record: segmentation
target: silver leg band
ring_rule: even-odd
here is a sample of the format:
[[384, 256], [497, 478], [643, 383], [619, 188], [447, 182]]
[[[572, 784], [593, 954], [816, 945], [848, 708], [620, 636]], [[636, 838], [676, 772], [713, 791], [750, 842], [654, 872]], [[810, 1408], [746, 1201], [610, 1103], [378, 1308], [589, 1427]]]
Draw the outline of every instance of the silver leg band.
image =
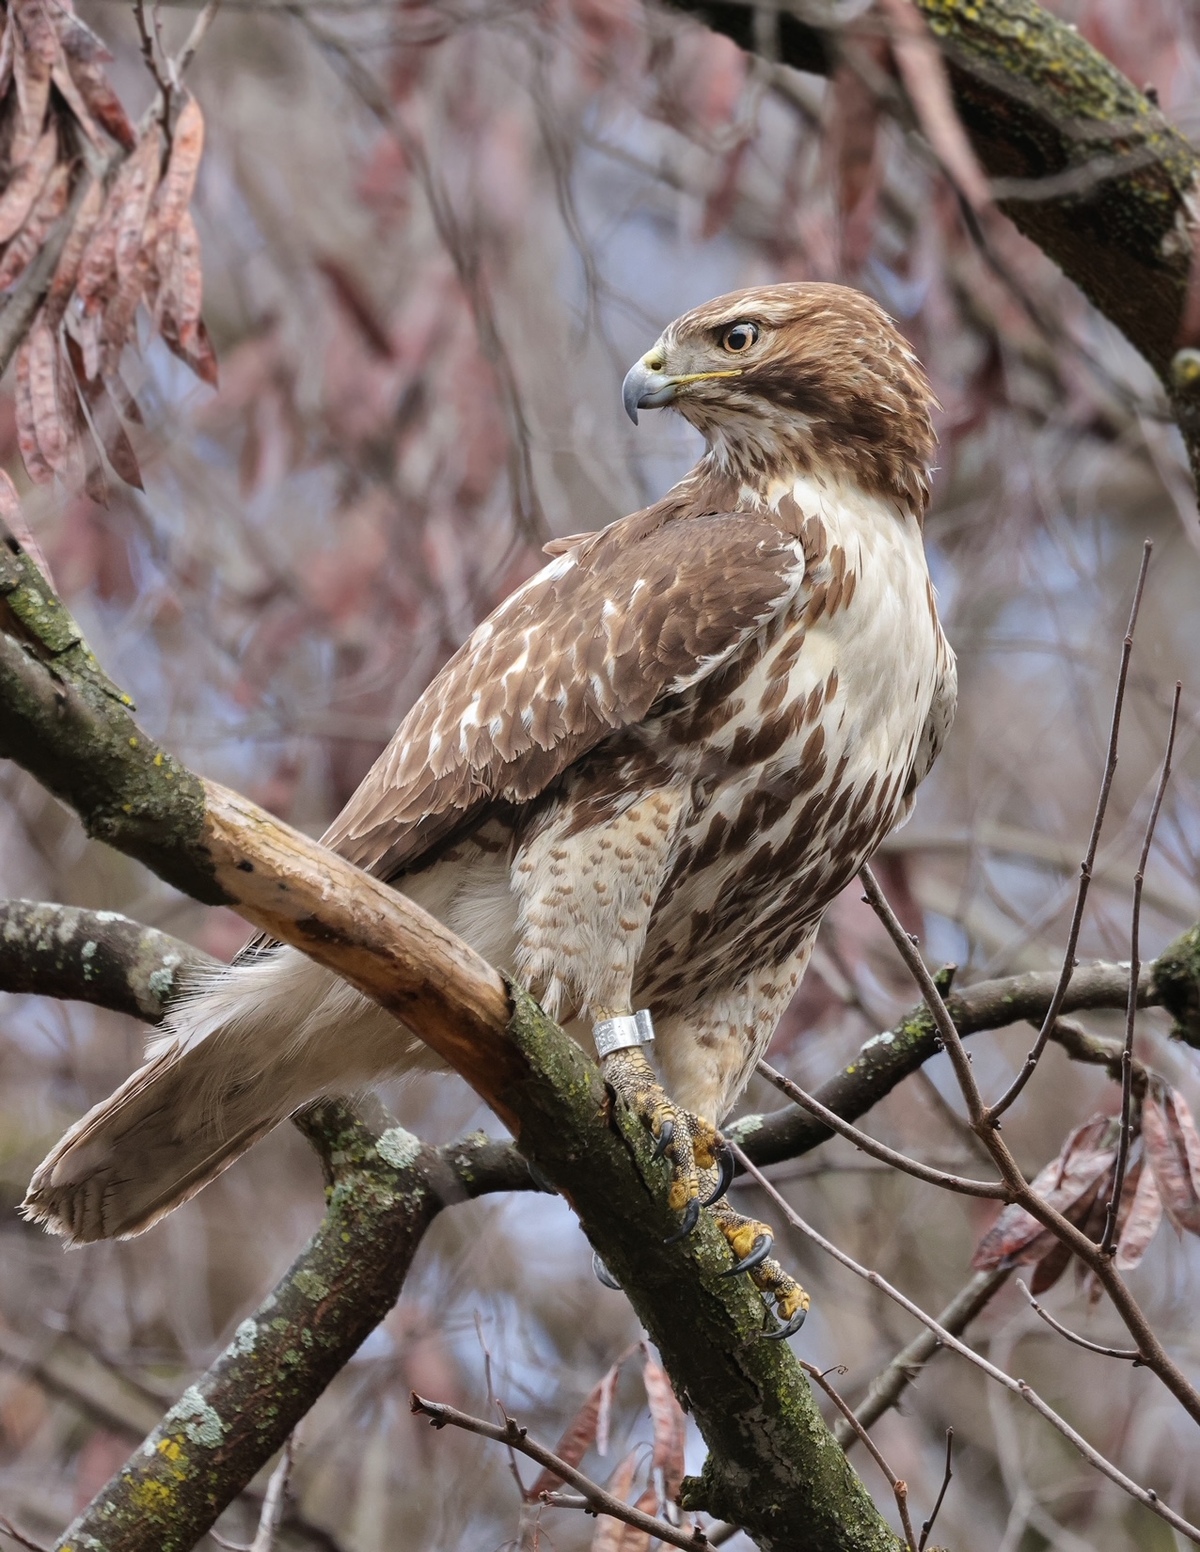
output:
[[622, 1015], [598, 1021], [593, 1026], [593, 1036], [598, 1057], [603, 1058], [618, 1050], [650, 1044], [654, 1039], [654, 1030], [649, 1010], [643, 1009], [629, 1015]]

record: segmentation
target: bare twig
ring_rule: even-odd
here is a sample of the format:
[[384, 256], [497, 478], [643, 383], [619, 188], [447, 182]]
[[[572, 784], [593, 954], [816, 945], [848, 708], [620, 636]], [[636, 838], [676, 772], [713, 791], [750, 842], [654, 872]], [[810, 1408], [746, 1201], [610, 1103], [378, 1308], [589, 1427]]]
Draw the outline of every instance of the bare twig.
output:
[[1004, 1183], [1012, 1190], [1012, 1199], [1045, 1227], [1093, 1272], [1109, 1296], [1138, 1347], [1141, 1361], [1162, 1380], [1196, 1422], [1200, 1422], [1200, 1392], [1169, 1355], [1115, 1266], [1113, 1258], [1102, 1254], [1093, 1240], [1033, 1190], [1000, 1135], [992, 1113], [984, 1107], [961, 1039], [944, 1001], [919, 952], [903, 930], [866, 867], [859, 873], [867, 887], [867, 894], [922, 991], [936, 1028], [943, 1036], [971, 1114], [972, 1126], [987, 1146]]
[[707, 1548], [711, 1544], [700, 1527], [684, 1531], [626, 1504], [545, 1447], [529, 1439], [525, 1430], [511, 1418], [501, 1427], [457, 1410], [450, 1406], [425, 1399], [412, 1391], [409, 1403], [414, 1414], [429, 1416], [432, 1427], [455, 1426], [513, 1448], [532, 1459], [578, 1490], [587, 1501], [589, 1512], [604, 1514], [628, 1524], [671, 1545], [693, 1550]]
[[1048, 1325], [1065, 1338], [1081, 1348], [1101, 1355], [1138, 1363], [1141, 1355], [1134, 1349], [1120, 1349], [1096, 1343], [1071, 1330], [1051, 1315], [1034, 1296], [1023, 1280], [1017, 1278], [1017, 1285], [1028, 1300], [1032, 1309]]
[[860, 1264], [801, 1218], [735, 1143], [731, 1147], [741, 1166], [753, 1177], [784, 1215], [789, 1223], [832, 1258], [882, 1292], [933, 1332], [940, 1343], [969, 1361], [1007, 1390], [1017, 1395], [1042, 1416], [1096, 1468], [1131, 1496], [1165, 1520], [1195, 1544], [1200, 1546], [1200, 1530], [1162, 1502], [1155, 1490], [1142, 1487], [1105, 1457], [1055, 1411], [1023, 1380], [1009, 1375], [960, 1340], [875, 1271]]
[[1137, 870], [1134, 877], [1130, 938], [1131, 942], [1130, 985], [1127, 1003], [1125, 1037], [1121, 1058], [1122, 1103], [1120, 1135], [1111, 1197], [1106, 1207], [1105, 1226], [1100, 1245], [1101, 1255], [1115, 1255], [1117, 1221], [1127, 1168], [1130, 1142], [1133, 1092], [1133, 1051], [1137, 1005], [1137, 985], [1140, 968], [1140, 918], [1144, 878], [1158, 817], [1171, 771], [1171, 763], [1178, 723], [1181, 683], [1176, 681], [1166, 748], [1162, 768], [1147, 823]]
[[181, 79], [206, 36], [222, 4], [222, 0], [210, 0], [198, 14], [187, 39], [173, 62], [173, 68], [176, 79]]
[[[942, 1347], [934, 1330], [922, 1329], [872, 1381], [856, 1412], [863, 1425], [868, 1427], [897, 1403], [906, 1389], [918, 1377], [925, 1365]], [[938, 1326], [958, 1336], [977, 1317], [1008, 1279], [1012, 1269], [1005, 1267], [976, 1274], [935, 1318]], [[852, 1446], [854, 1436], [847, 1426], [839, 1423], [833, 1429], [835, 1438], [845, 1451]]]
[[1024, 1089], [1039, 1061], [1059, 1013], [1075, 966], [1075, 955], [1100, 835], [1117, 763], [1120, 722], [1136, 625], [1152, 549], [1151, 541], [1145, 543], [1126, 632], [1123, 640], [1105, 764], [1086, 854], [1083, 862], [1058, 985], [1034, 1043], [1026, 1057], [1023, 1066], [1006, 1091], [989, 1109], [993, 1121], [1003, 1115]]
[[135, 0], [134, 10], [143, 60], [158, 89], [161, 105], [160, 116], [164, 131], [169, 125], [170, 107], [174, 84], [171, 78], [170, 61], [165, 61], [166, 68], [160, 65], [154, 39], [147, 21], [145, 5], [145, 0]]
[[862, 1151], [897, 1169], [924, 1181], [961, 1194], [1009, 1201], [1010, 1190], [1000, 1182], [982, 1181], [955, 1175], [921, 1163], [879, 1142], [844, 1120], [760, 1058], [757, 1071], [782, 1092], [823, 1121], [828, 1127], [851, 1142]]
[[30, 1552], [50, 1552], [46, 1547], [18, 1530], [6, 1517], [0, 1516], [0, 1533], [7, 1537]]
[[892, 1488], [901, 1520], [909, 1552], [918, 1552], [908, 1507], [908, 1490], [906, 1482], [895, 1473], [850, 1406], [828, 1380], [826, 1372], [800, 1358], [800, 1365], [804, 1370], [832, 1400], [851, 1428], [867, 1449]]
[[953, 1475], [952, 1464], [953, 1436], [953, 1427], [947, 1429], [946, 1438], [946, 1458], [943, 1479], [933, 1508], [928, 1518], [923, 1523], [917, 1552], [924, 1552], [927, 1541], [936, 1521]]
[[932, 975], [880, 889], [869, 867], [864, 865], [859, 874], [866, 898], [895, 944], [922, 992], [939, 1036], [954, 1068], [967, 1105], [972, 1127], [978, 1132], [984, 1120], [986, 1109], [961, 1038]]

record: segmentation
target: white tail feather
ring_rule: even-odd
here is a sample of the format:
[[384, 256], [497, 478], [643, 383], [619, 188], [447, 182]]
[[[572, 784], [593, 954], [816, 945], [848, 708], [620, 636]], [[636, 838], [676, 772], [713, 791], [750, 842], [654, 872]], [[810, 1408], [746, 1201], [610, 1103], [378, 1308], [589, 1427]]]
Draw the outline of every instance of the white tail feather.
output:
[[136, 1235], [192, 1196], [263, 1135], [305, 1103], [323, 1093], [352, 1092], [385, 1075], [438, 1066], [431, 1052], [392, 1018], [344, 982], [294, 950], [282, 947], [208, 976], [174, 1008], [167, 1026], [151, 1041], [146, 1064], [67, 1132], [34, 1174], [22, 1210], [74, 1242]]

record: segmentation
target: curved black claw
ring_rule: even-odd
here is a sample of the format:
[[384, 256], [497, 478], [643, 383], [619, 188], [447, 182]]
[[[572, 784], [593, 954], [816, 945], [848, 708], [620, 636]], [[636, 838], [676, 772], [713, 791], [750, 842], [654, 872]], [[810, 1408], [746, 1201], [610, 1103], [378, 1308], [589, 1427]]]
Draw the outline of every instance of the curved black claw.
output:
[[749, 1253], [732, 1267], [719, 1275], [725, 1277], [731, 1277], [755, 1268], [768, 1258], [774, 1246], [773, 1236], [769, 1234], [757, 1236]]
[[762, 1331], [758, 1333], [761, 1338], [771, 1340], [784, 1340], [796, 1334], [804, 1324], [808, 1313], [807, 1309], [800, 1309], [787, 1324], [771, 1331]]
[[663, 1242], [666, 1245], [677, 1243], [691, 1234], [698, 1223], [701, 1209], [701, 1204], [698, 1198], [692, 1198], [687, 1204], [684, 1210], [681, 1226], [678, 1231], [667, 1237]]
[[592, 1261], [592, 1269], [597, 1280], [605, 1287], [615, 1291], [623, 1291], [620, 1284], [614, 1278], [596, 1252], [593, 1250]]
[[656, 1140], [652, 1155], [654, 1159], [662, 1158], [666, 1153], [674, 1138], [675, 1126], [673, 1119], [667, 1118], [662, 1122], [661, 1129]]
[[530, 1161], [526, 1160], [526, 1169], [533, 1182], [540, 1190], [552, 1194], [558, 1194], [558, 1189], [536, 1165]]
[[723, 1143], [717, 1154], [718, 1180], [711, 1194], [703, 1200], [702, 1205], [708, 1207], [720, 1200], [727, 1192], [733, 1180], [735, 1171], [735, 1161], [731, 1150]]

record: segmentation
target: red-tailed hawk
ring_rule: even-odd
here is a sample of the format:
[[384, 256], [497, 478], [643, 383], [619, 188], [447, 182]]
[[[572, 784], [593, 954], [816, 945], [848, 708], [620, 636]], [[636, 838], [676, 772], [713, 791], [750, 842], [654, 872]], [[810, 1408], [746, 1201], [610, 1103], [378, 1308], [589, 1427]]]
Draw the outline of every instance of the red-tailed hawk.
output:
[[[738, 1097], [803, 974], [823, 912], [908, 809], [949, 727], [955, 702], [955, 662], [939, 625], [921, 538], [934, 440], [929, 385], [914, 355], [878, 305], [839, 285], [787, 284], [726, 295], [673, 322], [625, 379], [626, 409], [671, 405], [704, 434], [708, 452], [661, 501], [600, 531], [555, 542], [549, 563], [486, 618], [432, 682], [324, 839], [346, 857], [394, 884], [526, 986], [586, 1043], [596, 1028], [609, 1084], [642, 1112], [674, 1162], [673, 1204], [693, 1223], [706, 1171], [721, 1151], [715, 1125]], [[355, 1090], [387, 1073], [432, 1063], [427, 1047], [402, 1041], [390, 1016], [295, 950], [277, 946], [233, 966], [179, 1008], [141, 1071], [67, 1134], [34, 1176], [25, 1210], [76, 1241], [137, 1233], [201, 1188], [255, 1140], [316, 1094]], [[808, 1301], [770, 1261], [754, 1273], [791, 1326]], [[746, 1264], [761, 1260], [770, 1243], [721, 1203], [722, 1227]], [[651, 1018], [662, 1088], [644, 1057]]]

